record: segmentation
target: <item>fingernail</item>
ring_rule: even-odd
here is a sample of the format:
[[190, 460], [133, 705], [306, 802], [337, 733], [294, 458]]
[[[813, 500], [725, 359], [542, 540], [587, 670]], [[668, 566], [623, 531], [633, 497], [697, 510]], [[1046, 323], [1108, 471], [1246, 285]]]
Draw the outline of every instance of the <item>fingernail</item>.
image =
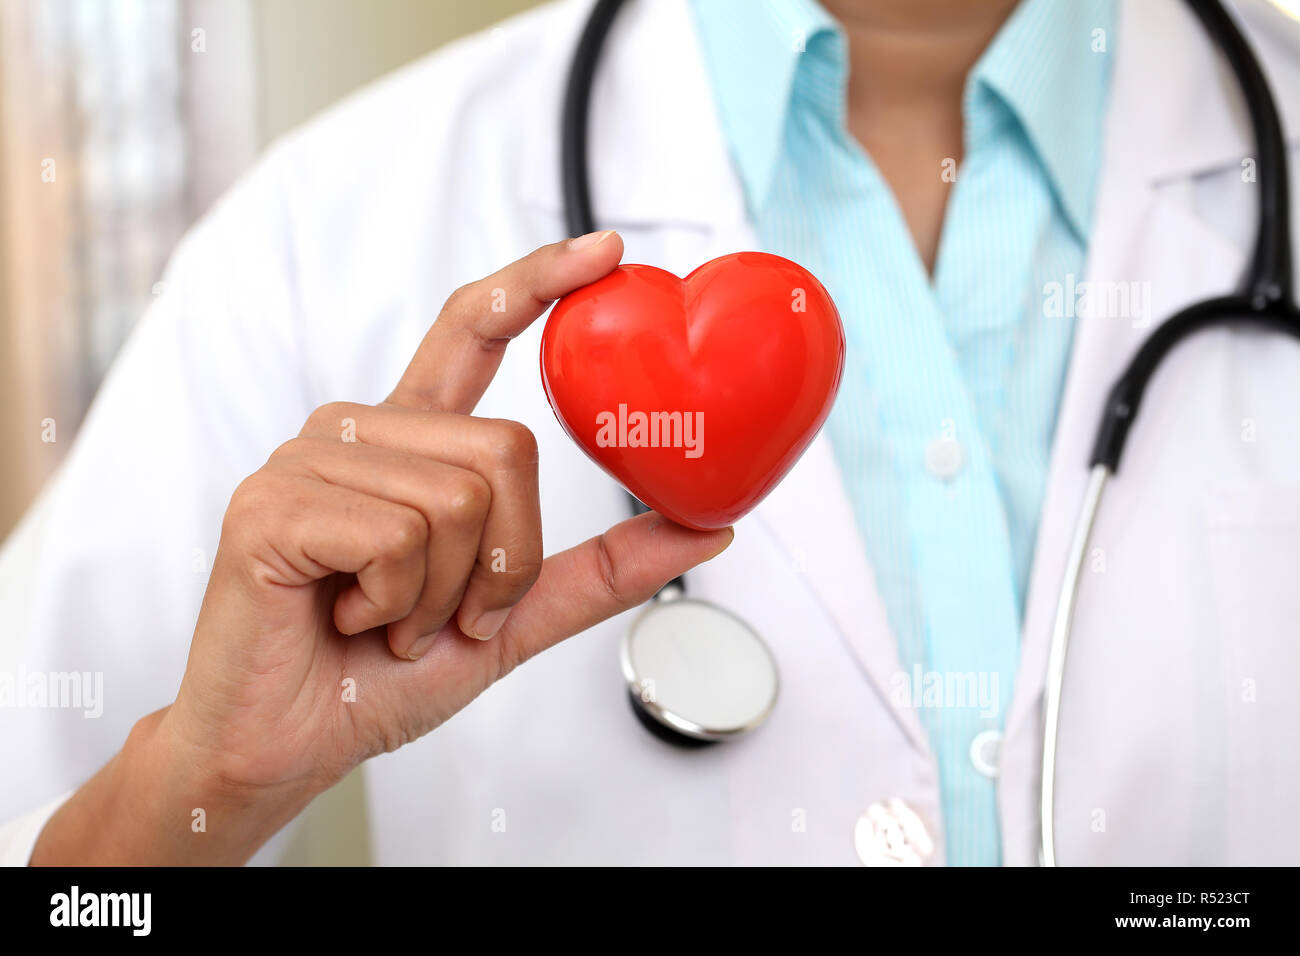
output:
[[484, 612], [474, 623], [472, 636], [479, 640], [488, 640], [495, 636], [501, 628], [510, 612], [510, 608]]
[[408, 648], [407, 657], [412, 660], [419, 660], [430, 648], [438, 635], [436, 632], [419, 638]]
[[594, 232], [578, 237], [569, 240], [567, 248], [571, 251], [577, 251], [590, 248], [600, 243], [614, 233], [614, 229], [602, 231]]

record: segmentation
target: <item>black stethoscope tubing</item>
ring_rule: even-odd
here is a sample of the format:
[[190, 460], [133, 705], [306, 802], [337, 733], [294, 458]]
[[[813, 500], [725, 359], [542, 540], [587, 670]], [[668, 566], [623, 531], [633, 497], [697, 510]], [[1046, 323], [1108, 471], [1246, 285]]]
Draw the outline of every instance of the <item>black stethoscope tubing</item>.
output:
[[[561, 172], [566, 226], [570, 236], [578, 236], [593, 232], [597, 229], [591, 198], [588, 164], [588, 122], [591, 92], [595, 73], [605, 40], [624, 0], [598, 0], [589, 17], [574, 53], [564, 95], [561, 123]], [[660, 593], [687, 594], [685, 575], [668, 582]], [[638, 499], [628, 493], [629, 504], [634, 515], [650, 510]]]

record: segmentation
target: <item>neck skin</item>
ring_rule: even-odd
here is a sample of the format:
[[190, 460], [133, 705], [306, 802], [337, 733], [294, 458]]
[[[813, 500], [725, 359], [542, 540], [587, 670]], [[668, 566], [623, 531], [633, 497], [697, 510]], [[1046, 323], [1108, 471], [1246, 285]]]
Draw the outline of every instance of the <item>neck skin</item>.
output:
[[963, 158], [962, 96], [967, 74], [1017, 4], [1017, 0], [822, 0], [823, 5], [841, 24], [847, 37], [850, 63], [847, 112], [849, 131], [872, 158], [895, 195], [927, 272], [933, 273], [951, 183], [944, 180], [945, 159], [953, 169]]

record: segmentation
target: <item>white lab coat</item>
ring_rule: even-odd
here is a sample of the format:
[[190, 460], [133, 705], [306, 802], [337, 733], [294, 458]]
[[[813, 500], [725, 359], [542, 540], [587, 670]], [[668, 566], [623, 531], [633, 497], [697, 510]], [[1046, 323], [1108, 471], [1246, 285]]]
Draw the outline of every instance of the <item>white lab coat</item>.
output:
[[[79, 784], [114, 753], [137, 718], [174, 698], [229, 493], [324, 401], [383, 399], [450, 291], [563, 234], [556, 134], [562, 82], [589, 0], [564, 0], [445, 49], [353, 97], [278, 146], [180, 245], [160, 296], [123, 352], [59, 475], [0, 558], [0, 668], [104, 673], [103, 717], [68, 710], [0, 709], [1, 855], [23, 862], [47, 811], [31, 811]], [[780, 663], [783, 693], [768, 724], [744, 741], [684, 752], [651, 737], [631, 716], [615, 653], [626, 617], [595, 628], [520, 668], [434, 734], [366, 765], [372, 847], [379, 863], [855, 863], [854, 825], [867, 805], [898, 796], [917, 812], [943, 853], [937, 770], [916, 711], [890, 701], [897, 650], [829, 443], [822, 436], [717, 560], [689, 575], [692, 592], [739, 612], [763, 631]], [[1155, 380], [1099, 519], [1080, 596], [1062, 714], [1057, 830], [1060, 860], [1080, 864], [1300, 863], [1300, 345], [1250, 331], [1212, 331], [1179, 347]], [[1155, 318], [1235, 285], [1255, 230], [1257, 189], [1241, 175], [1253, 147], [1239, 92], [1191, 15], [1175, 0], [1120, 0], [1105, 153], [1087, 277], [1149, 284]], [[594, 195], [601, 225], [623, 233], [627, 259], [683, 272], [717, 255], [757, 245], [720, 132], [685, 0], [637, 0], [619, 16], [596, 83], [592, 118]], [[1103, 393], [1147, 331], [1122, 317], [1078, 321], [1028, 595], [1021, 664], [1000, 753], [999, 802], [1006, 862], [1036, 861], [1042, 678], [1053, 613]], [[563, 549], [625, 517], [625, 495], [564, 436], [545, 401], [536, 366], [540, 321], [514, 344], [478, 413], [522, 420], [538, 435], [546, 550]], [[1293, 138], [1300, 129], [1300, 28], [1257, 0], [1240, 4]]]

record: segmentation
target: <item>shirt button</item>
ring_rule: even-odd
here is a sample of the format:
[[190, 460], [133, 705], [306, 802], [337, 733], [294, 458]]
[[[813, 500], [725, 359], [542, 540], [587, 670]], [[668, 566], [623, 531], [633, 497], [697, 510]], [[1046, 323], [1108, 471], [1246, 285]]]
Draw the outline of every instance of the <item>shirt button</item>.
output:
[[920, 866], [933, 854], [934, 843], [917, 814], [900, 799], [892, 798], [888, 804], [874, 803], [858, 818], [854, 834], [855, 848], [861, 862], [868, 866]]
[[978, 734], [973, 738], [970, 748], [970, 759], [977, 772], [989, 778], [997, 777], [1002, 733], [998, 730], [987, 730]]
[[925, 469], [934, 477], [945, 481], [953, 478], [963, 469], [965, 457], [961, 443], [954, 438], [940, 438], [932, 439], [926, 446], [924, 452]]

